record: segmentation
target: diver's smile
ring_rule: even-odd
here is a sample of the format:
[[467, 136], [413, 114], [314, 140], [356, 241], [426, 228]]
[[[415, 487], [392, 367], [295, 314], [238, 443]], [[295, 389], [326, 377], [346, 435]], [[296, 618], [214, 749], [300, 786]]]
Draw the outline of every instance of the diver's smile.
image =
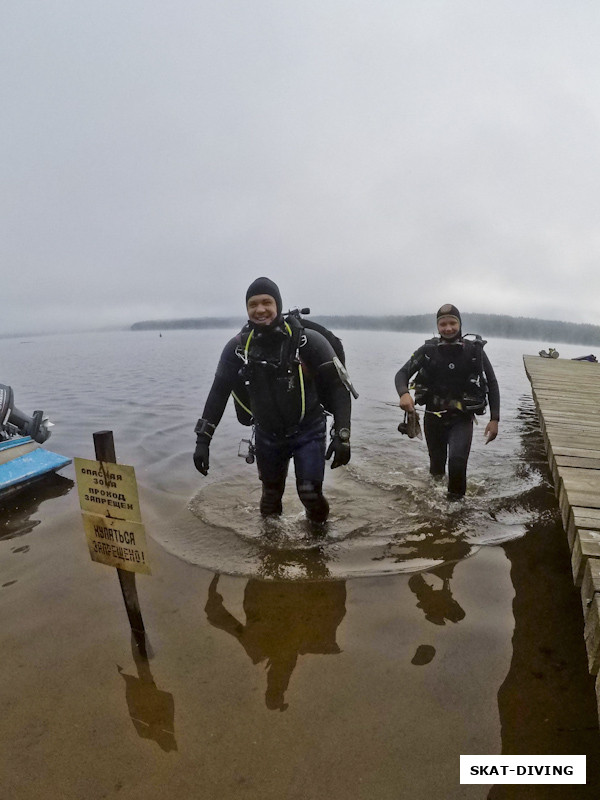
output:
[[269, 295], [264, 294], [250, 297], [247, 304], [247, 311], [249, 321], [257, 325], [270, 325], [277, 317], [277, 307], [275, 299]]

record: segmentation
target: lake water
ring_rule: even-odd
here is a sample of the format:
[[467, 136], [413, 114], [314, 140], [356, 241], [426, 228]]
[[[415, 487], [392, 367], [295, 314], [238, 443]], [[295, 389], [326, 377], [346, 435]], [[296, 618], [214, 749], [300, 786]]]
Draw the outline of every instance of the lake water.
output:
[[[176, 556], [212, 570], [229, 574], [283, 578], [335, 578], [419, 571], [469, 557], [480, 549], [521, 537], [528, 527], [557, 512], [554, 504], [548, 505], [548, 478], [542, 452], [526, 450], [538, 427], [522, 362], [522, 353], [534, 353], [549, 343], [492, 339], [486, 348], [500, 383], [502, 408], [499, 437], [486, 447], [483, 433], [488, 415], [478, 419], [469, 466], [467, 495], [464, 502], [449, 504], [444, 485], [429, 478], [425, 441], [410, 440], [396, 431], [401, 416], [393, 383], [395, 372], [425, 337], [421, 334], [355, 331], [342, 332], [350, 373], [361, 397], [353, 405], [352, 459], [348, 468], [326, 471], [325, 490], [332, 508], [327, 530], [317, 536], [307, 523], [290, 474], [281, 520], [263, 522], [258, 513], [260, 487], [255, 466], [238, 457], [239, 443], [250, 431], [237, 423], [231, 401], [212, 443], [210, 475], [204, 479], [193, 468], [194, 424], [201, 413], [228, 330], [205, 331], [119, 332], [38, 337], [5, 341], [2, 380], [14, 388], [16, 404], [26, 412], [42, 407], [56, 424], [49, 444], [60, 453], [93, 458], [92, 432], [105, 429], [113, 430], [119, 462], [135, 465], [152, 536]], [[563, 357], [589, 353], [586, 346], [560, 346]]]
[[[96, 781], [98, 757], [107, 764], [118, 750], [158, 787], [166, 786], [163, 768], [186, 776], [192, 787], [214, 767], [212, 796], [239, 797], [238, 787], [222, 789], [239, 769], [273, 789], [264, 797], [479, 798], [506, 800], [596, 797], [600, 780], [596, 699], [585, 656], [580, 598], [572, 583], [566, 537], [562, 529], [521, 356], [557, 343], [491, 340], [486, 348], [500, 382], [502, 405], [499, 438], [484, 446], [484, 418], [475, 430], [465, 500], [450, 505], [444, 486], [429, 479], [425, 443], [400, 436], [393, 376], [425, 336], [419, 334], [342, 331], [350, 373], [361, 397], [353, 405], [352, 459], [348, 467], [326, 472], [325, 490], [333, 509], [328, 526], [319, 536], [307, 524], [291, 477], [281, 520], [265, 524], [257, 511], [260, 489], [255, 467], [237, 456], [240, 439], [247, 436], [229, 405], [213, 441], [209, 477], [201, 477], [193, 467], [194, 433], [228, 331], [117, 332], [4, 340], [1, 380], [14, 388], [17, 405], [26, 412], [42, 407], [56, 424], [48, 446], [68, 456], [94, 457], [92, 433], [113, 430], [118, 461], [135, 466], [145, 527], [153, 542], [155, 574], [140, 581], [140, 593], [158, 655], [152, 668], [176, 699], [175, 728], [181, 757], [137, 746], [123, 729], [122, 678], [106, 678], [106, 658], [123, 658], [121, 608], [106, 609], [116, 594], [115, 580], [87, 560], [71, 466], [59, 478], [14, 499], [0, 517], [7, 623], [14, 623], [6, 675], [24, 680], [25, 690], [7, 688], [8, 696], [37, 695], [22, 668], [26, 643], [35, 647], [29, 661], [44, 677], [45, 689], [64, 709], [85, 704], [85, 714], [102, 733], [87, 747], [76, 715], [56, 714], [54, 758], [67, 758], [69, 776], [75, 760]], [[458, 785], [458, 753], [588, 753], [588, 786], [546, 793], [539, 787], [466, 787]], [[114, 638], [105, 653], [90, 638], [66, 679], [62, 642], [94, 628], [104, 619], [99, 637]], [[32, 709], [22, 720], [7, 716], [7, 730], [31, 728]], [[583, 356], [594, 348], [557, 345], [563, 357]], [[296, 794], [287, 794], [295, 762], [302, 778]], [[47, 795], [43, 766], [50, 760], [42, 749], [36, 772]], [[21, 757], [22, 735], [7, 753], [8, 764]], [[55, 640], [61, 644], [55, 662], [47, 660]], [[85, 563], [85, 577], [73, 578]], [[134, 683], [135, 664], [126, 679]]]

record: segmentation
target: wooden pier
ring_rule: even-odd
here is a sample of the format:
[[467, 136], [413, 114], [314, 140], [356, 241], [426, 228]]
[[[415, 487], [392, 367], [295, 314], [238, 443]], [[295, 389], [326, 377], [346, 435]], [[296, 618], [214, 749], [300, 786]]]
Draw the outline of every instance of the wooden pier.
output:
[[584, 634], [590, 673], [597, 676], [596, 688], [600, 714], [600, 364], [562, 359], [549, 359], [536, 356], [524, 356], [525, 370], [530, 381], [564, 527], [570, 547], [573, 578], [576, 586], [580, 588], [584, 620]]

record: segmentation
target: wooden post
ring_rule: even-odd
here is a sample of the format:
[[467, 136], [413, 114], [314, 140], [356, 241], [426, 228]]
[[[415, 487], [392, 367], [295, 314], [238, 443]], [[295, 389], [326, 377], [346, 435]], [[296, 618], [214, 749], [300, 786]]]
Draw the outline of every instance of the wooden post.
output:
[[[117, 568], [118, 576], [132, 633], [139, 648], [146, 653], [146, 643], [145, 630], [138, 598], [135, 580], [135, 573]], [[101, 462], [108, 463], [117, 463], [112, 431], [100, 431], [93, 434], [96, 459]]]

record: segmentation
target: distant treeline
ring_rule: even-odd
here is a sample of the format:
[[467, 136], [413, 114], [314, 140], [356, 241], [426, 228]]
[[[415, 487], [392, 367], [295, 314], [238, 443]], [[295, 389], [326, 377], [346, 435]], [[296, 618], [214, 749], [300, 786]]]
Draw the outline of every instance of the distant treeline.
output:
[[[479, 333], [485, 338], [493, 337], [541, 341], [551, 346], [561, 343], [600, 345], [600, 326], [504, 315], [469, 313], [463, 313], [463, 323], [462, 328], [464, 333]], [[435, 321], [431, 314], [405, 316], [311, 316], [310, 318], [336, 331], [354, 329], [388, 331], [419, 332], [430, 334], [435, 333]], [[131, 326], [132, 330], [202, 329], [217, 328], [240, 329], [244, 322], [242, 317], [233, 318], [196, 318], [138, 322]]]
[[206, 317], [202, 318], [190, 318], [156, 321], [143, 321], [135, 323], [131, 326], [131, 330], [158, 330], [160, 331], [170, 329], [202, 329], [227, 328], [240, 329], [245, 321], [242, 317], [233, 318], [223, 317], [215, 318]]

